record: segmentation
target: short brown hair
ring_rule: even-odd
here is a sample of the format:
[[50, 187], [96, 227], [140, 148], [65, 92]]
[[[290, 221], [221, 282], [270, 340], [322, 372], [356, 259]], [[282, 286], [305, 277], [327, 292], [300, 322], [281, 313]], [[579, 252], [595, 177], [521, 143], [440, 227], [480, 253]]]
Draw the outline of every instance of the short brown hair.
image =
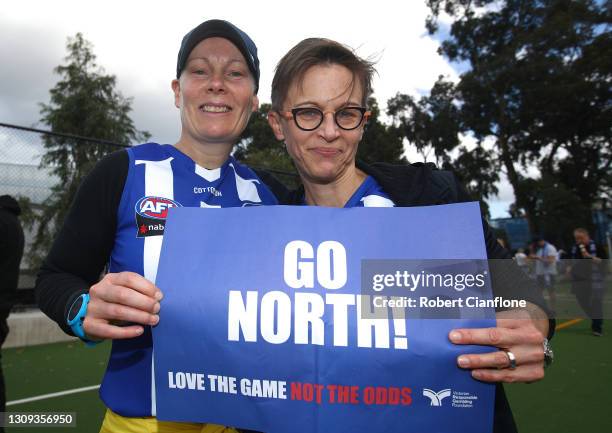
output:
[[325, 64], [331, 65], [336, 64], [346, 67], [353, 75], [353, 84], [356, 80], [360, 83], [363, 90], [363, 98], [362, 103], [365, 107], [368, 98], [372, 92], [372, 77], [375, 71], [374, 62], [363, 59], [356, 55], [352, 49], [335, 41], [323, 38], [309, 38], [303, 40], [286, 53], [276, 66], [275, 73], [272, 83], [272, 91], [271, 95], [272, 109], [277, 111], [281, 109], [291, 85], [295, 81], [301, 82], [306, 71], [313, 66]]

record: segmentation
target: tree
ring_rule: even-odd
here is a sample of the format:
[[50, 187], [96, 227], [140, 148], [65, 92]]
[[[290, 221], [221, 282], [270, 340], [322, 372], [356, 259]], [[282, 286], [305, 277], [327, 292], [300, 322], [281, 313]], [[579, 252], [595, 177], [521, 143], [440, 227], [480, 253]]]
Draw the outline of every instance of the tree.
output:
[[446, 81], [440, 75], [428, 95], [421, 97], [418, 101], [409, 95], [399, 94], [392, 98], [388, 102], [387, 114], [393, 118], [394, 122], [400, 129], [402, 138], [404, 138], [420, 152], [426, 161], [429, 152], [433, 150], [436, 162], [440, 165], [451, 160], [450, 152], [460, 144], [459, 138], [460, 128], [459, 109], [456, 104], [455, 86], [450, 82]]
[[590, 209], [584, 206], [579, 197], [565, 186], [557, 177], [544, 174], [540, 179], [526, 179], [524, 187], [532, 192], [529, 195], [530, 204], [538, 217], [535, 222], [535, 233], [542, 235], [545, 239], [557, 246], [567, 246], [573, 243], [573, 230], [577, 227], [586, 227], [591, 226]]
[[357, 158], [367, 163], [382, 162], [401, 164], [407, 163], [406, 159], [403, 155], [404, 151], [402, 137], [399, 131], [394, 127], [381, 122], [380, 117], [380, 109], [375, 98], [371, 97], [368, 100], [368, 108], [372, 113], [365, 128], [365, 130], [357, 152]]
[[[428, 95], [423, 96], [417, 100], [409, 95], [399, 94], [389, 100], [387, 112], [400, 132], [401, 137], [418, 150], [426, 161], [429, 154], [433, 151], [436, 164], [442, 168], [453, 171], [470, 195], [476, 199], [484, 199], [498, 192], [496, 184], [499, 180], [499, 168], [491, 151], [484, 148], [480, 141], [472, 150], [461, 144], [460, 136], [464, 127], [460, 115], [461, 111], [455, 86], [440, 76]], [[481, 204], [484, 215], [488, 215], [488, 206], [483, 201]]]
[[92, 45], [79, 33], [73, 38], [69, 38], [66, 46], [68, 53], [65, 59], [66, 63], [55, 67], [54, 71], [61, 78], [50, 91], [50, 103], [41, 103], [41, 121], [54, 132], [92, 138], [91, 141], [59, 136], [45, 135], [43, 141], [45, 150], [40, 167], [48, 167], [54, 175], [59, 178], [59, 183], [52, 188], [52, 193], [45, 202], [42, 210], [36, 217], [37, 226], [29, 258], [32, 265], [37, 266], [48, 250], [57, 230], [61, 225], [83, 177], [89, 172], [93, 165], [105, 155], [118, 149], [119, 147], [94, 141], [97, 139], [125, 145], [146, 140], [151, 136], [146, 132], [137, 130], [130, 116], [132, 99], [123, 97], [116, 89], [116, 77], [105, 73], [103, 69], [97, 65]]
[[526, 172], [527, 167], [534, 164], [544, 176], [554, 176], [589, 209], [598, 198], [609, 194], [611, 186], [609, 173], [612, 156], [610, 148], [612, 113], [610, 109], [612, 41], [609, 30], [612, 14], [603, 2], [587, 0], [427, 0], [432, 13], [426, 24], [431, 34], [437, 31], [437, 18], [442, 11], [454, 18], [449, 38], [443, 42], [440, 52], [452, 61], [466, 62], [470, 68], [461, 75], [457, 88], [460, 101], [462, 122], [479, 140], [492, 139], [499, 164], [503, 166], [515, 193], [516, 201], [515, 211], [522, 211], [535, 232], [537, 215]]
[[267, 121], [268, 114], [271, 108], [271, 104], [262, 104], [257, 112], [253, 113], [246, 128], [243, 133], [240, 141], [234, 152], [235, 158], [254, 168], [258, 168], [267, 169], [282, 181], [288, 188], [296, 188], [299, 184], [298, 175], [293, 163], [286, 150], [284, 144], [279, 142], [274, 135]]

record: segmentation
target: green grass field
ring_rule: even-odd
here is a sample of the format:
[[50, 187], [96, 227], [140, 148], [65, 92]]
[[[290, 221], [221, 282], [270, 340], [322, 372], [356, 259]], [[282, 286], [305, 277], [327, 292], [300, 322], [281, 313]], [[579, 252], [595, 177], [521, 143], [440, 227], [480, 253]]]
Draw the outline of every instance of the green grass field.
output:
[[[549, 369], [545, 381], [533, 384], [514, 384], [505, 386], [521, 433], [612, 433], [612, 394], [608, 392], [608, 386], [612, 385], [612, 321], [607, 321], [603, 328], [609, 332], [602, 337], [591, 337], [588, 320], [558, 331], [553, 341], [556, 359], [554, 365]], [[40, 395], [99, 384], [103, 373], [110, 346], [107, 342], [91, 349], [75, 342], [2, 350], [2, 362], [7, 388], [7, 402]], [[7, 433], [48, 432], [98, 432], [105, 409], [99, 399], [97, 389], [75, 394], [9, 406], [7, 412], [47, 411], [52, 412], [68, 411], [77, 413], [77, 428], [19, 428], [7, 429]]]
[[552, 342], [555, 353], [555, 363], [547, 371], [545, 380], [532, 384], [516, 384], [506, 385], [506, 389], [519, 429], [520, 433], [612, 433], [612, 394], [608, 389], [612, 382], [612, 320], [604, 321], [604, 337], [595, 337], [591, 335], [589, 319], [558, 331]]
[[[99, 384], [103, 375], [111, 343], [104, 343], [92, 348], [87, 347], [79, 342], [70, 342], [2, 350], [2, 364], [7, 390], [7, 402], [24, 399], [36, 396]], [[98, 390], [89, 391], [9, 406], [6, 412], [76, 412], [77, 428], [20, 428], [6, 429], [7, 433], [13, 432], [20, 433], [60, 432], [64, 431], [89, 433], [99, 431], [105, 408], [98, 396]]]

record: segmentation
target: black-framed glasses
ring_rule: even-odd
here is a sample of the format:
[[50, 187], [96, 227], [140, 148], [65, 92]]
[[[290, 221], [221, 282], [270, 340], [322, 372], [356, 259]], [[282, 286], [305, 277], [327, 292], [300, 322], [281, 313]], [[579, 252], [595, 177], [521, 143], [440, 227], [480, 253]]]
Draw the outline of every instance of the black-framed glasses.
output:
[[324, 112], [316, 107], [301, 107], [292, 109], [289, 111], [280, 111], [279, 113], [288, 120], [293, 119], [299, 129], [306, 131], [311, 131], [316, 129], [322, 124], [325, 114], [333, 113], [335, 122], [342, 130], [353, 130], [360, 126], [364, 118], [367, 119], [372, 113], [363, 107], [345, 107], [335, 111], [330, 111]]

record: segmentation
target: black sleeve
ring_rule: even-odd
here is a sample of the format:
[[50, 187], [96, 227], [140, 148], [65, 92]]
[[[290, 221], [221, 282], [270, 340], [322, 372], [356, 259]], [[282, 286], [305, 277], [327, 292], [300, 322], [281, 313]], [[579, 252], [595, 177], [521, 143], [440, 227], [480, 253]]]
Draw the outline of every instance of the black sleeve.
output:
[[[552, 313], [543, 297], [542, 292], [536, 285], [535, 281], [527, 276], [524, 271], [519, 268], [509, 251], [500, 245], [493, 231], [483, 217], [482, 222], [491, 279], [493, 295], [503, 297], [504, 299], [525, 300], [540, 307], [546, 314], [549, 319], [549, 326], [548, 339], [553, 338], [556, 321], [552, 318]], [[475, 201], [458, 182], [458, 202]]]
[[122, 150], [109, 155], [100, 161], [86, 177], [80, 186], [62, 227], [38, 274], [35, 291], [39, 306], [43, 312], [56, 322], [67, 334], [73, 334], [66, 322], [68, 310], [72, 303], [79, 295], [88, 291], [90, 287], [98, 281], [113, 248], [117, 223], [117, 213], [128, 171], [129, 157], [126, 150]]
[[266, 170], [262, 169], [252, 169], [257, 175], [268, 187], [278, 200], [279, 204], [283, 204], [287, 203], [289, 199], [290, 191], [272, 174]]
[[6, 319], [13, 305], [16, 301], [21, 259], [23, 254], [24, 244], [24, 236], [22, 227], [16, 215], [0, 207], [0, 320]]

